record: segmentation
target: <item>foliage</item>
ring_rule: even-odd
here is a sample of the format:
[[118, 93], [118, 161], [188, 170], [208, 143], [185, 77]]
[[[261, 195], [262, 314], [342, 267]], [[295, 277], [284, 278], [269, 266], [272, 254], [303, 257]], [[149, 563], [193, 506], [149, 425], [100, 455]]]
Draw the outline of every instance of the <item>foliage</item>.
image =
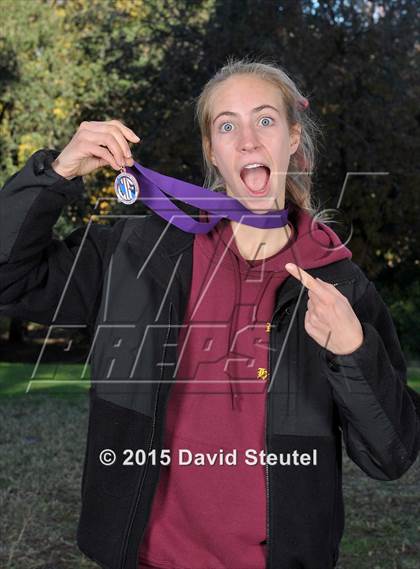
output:
[[[258, 0], [49, 0], [0, 0], [4, 20], [0, 41], [0, 183], [18, 170], [35, 150], [43, 146], [63, 148], [82, 121], [120, 119], [142, 137], [143, 143], [132, 146], [135, 159], [167, 174], [197, 183], [203, 183], [201, 148], [198, 131], [193, 119], [194, 102], [205, 82], [230, 57], [254, 56], [277, 62], [286, 69], [309, 98], [311, 109], [324, 131], [317, 170], [313, 174], [316, 191], [324, 208], [337, 208], [346, 221], [341, 237], [351, 234], [350, 246], [354, 259], [380, 287], [396, 287], [401, 305], [409, 304], [407, 282], [401, 277], [409, 266], [411, 283], [420, 278], [418, 166], [415, 159], [420, 150], [418, 101], [420, 74], [417, 5], [416, 0], [386, 0], [379, 2], [336, 0], [314, 2], [310, 0], [267, 2]], [[97, 222], [108, 222], [107, 216], [127, 214], [127, 207], [117, 203], [112, 187], [116, 172], [109, 167], [86, 177], [86, 196], [63, 213], [70, 224], [85, 222], [95, 213]], [[145, 211], [141, 204], [130, 209], [129, 213]], [[68, 223], [61, 223], [57, 231], [67, 231]]]

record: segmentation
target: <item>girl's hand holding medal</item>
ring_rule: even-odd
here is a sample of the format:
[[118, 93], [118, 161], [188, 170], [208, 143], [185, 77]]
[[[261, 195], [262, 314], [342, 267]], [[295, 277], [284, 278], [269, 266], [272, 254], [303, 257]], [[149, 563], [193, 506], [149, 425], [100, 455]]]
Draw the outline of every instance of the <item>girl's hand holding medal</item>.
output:
[[134, 162], [128, 142], [137, 143], [141, 140], [133, 131], [118, 120], [109, 121], [83, 121], [71, 140], [52, 164], [52, 168], [59, 174], [68, 179], [86, 175], [101, 167], [108, 165], [116, 170], [120, 170], [126, 166], [132, 166]]

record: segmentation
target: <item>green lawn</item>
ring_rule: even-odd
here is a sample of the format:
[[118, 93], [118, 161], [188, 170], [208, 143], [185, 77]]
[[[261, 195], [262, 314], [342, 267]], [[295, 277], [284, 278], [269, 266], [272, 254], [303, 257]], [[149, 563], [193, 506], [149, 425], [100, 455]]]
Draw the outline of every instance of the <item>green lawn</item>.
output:
[[416, 390], [420, 392], [420, 368], [418, 367], [408, 367], [408, 382], [411, 387]]
[[78, 395], [86, 393], [90, 385], [90, 366], [87, 366], [85, 375], [83, 376], [84, 366], [80, 364], [40, 364], [37, 369], [35, 364], [0, 363], [0, 396], [19, 396], [28, 393], [35, 393], [52, 394], [60, 396]]
[[[37, 369], [35, 364], [0, 363], [0, 396], [19, 396], [29, 392], [34, 393], [52, 394], [65, 397], [70, 395], [72, 396], [86, 393], [90, 385], [90, 366], [87, 366], [85, 374], [83, 376], [84, 366], [80, 364], [40, 364]], [[414, 389], [420, 392], [420, 368], [414, 367], [410, 367], [408, 377], [409, 385]]]

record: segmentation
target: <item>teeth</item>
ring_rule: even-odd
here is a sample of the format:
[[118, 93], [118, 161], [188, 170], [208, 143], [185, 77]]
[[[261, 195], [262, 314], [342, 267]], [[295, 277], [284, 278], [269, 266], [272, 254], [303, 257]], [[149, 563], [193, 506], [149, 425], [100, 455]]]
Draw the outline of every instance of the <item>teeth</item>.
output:
[[244, 166], [244, 168], [249, 169], [258, 167], [263, 166], [264, 166], [263, 164], [255, 163], [253, 164], [251, 164]]

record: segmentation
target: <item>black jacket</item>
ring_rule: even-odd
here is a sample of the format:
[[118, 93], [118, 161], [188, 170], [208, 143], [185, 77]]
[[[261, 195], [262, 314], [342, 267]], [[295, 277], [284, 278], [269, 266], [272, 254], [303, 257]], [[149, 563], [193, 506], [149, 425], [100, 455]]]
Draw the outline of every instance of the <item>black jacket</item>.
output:
[[[148, 520], [159, 476], [159, 465], [123, 466], [123, 449], [161, 449], [167, 404], [173, 380], [178, 332], [186, 309], [191, 280], [193, 236], [170, 225], [154, 214], [121, 217], [111, 228], [92, 223], [74, 230], [63, 240], [52, 239], [52, 229], [64, 206], [83, 194], [84, 185], [80, 177], [68, 182], [49, 167], [58, 152], [44, 149], [35, 153], [21, 170], [8, 179], [0, 194], [0, 313], [54, 326], [88, 327], [91, 337], [91, 375], [89, 423], [81, 492], [81, 509], [77, 536], [79, 548], [102, 567], [110, 569], [136, 569], [138, 549]], [[318, 345], [303, 329], [308, 292], [296, 279], [288, 277], [278, 289], [270, 337], [270, 389], [266, 399], [266, 451], [276, 453], [318, 451], [318, 466], [267, 466], [267, 569], [330, 569], [336, 565], [344, 524], [342, 485], [342, 437], [349, 457], [370, 477], [380, 480], [394, 480], [405, 474], [416, 459], [420, 445], [419, 396], [406, 385], [406, 364], [390, 314], [376, 289], [355, 263], [347, 259], [307, 272], [335, 285], [350, 301], [363, 327], [364, 343], [352, 355], [334, 356]], [[114, 449], [118, 459], [113, 466], [102, 466], [98, 457], [102, 449]]]

